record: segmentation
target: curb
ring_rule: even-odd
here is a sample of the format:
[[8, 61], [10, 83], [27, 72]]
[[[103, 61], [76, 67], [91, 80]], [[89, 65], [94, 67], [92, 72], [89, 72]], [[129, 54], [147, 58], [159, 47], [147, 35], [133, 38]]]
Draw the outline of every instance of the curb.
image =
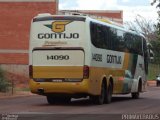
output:
[[0, 93], [0, 99], [11, 98], [25, 97], [30, 96], [35, 96], [37, 94], [33, 94], [30, 92], [24, 92], [22, 93], [14, 93], [13, 95], [10, 93]]
[[154, 80], [148, 80], [147, 82], [147, 86], [156, 86], [156, 81]]

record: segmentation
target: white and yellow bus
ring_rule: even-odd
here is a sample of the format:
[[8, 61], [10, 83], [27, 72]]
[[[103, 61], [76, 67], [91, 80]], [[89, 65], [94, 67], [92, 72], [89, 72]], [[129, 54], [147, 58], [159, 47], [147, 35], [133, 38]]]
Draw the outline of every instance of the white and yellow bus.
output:
[[147, 48], [146, 41], [143, 36], [132, 31], [127, 30], [122, 27], [107, 23], [85, 16], [77, 16], [55, 15], [42, 14], [34, 17], [31, 24], [30, 39], [29, 70], [30, 74], [30, 86], [31, 92], [37, 94], [46, 96], [49, 104], [52, 104], [58, 101], [69, 102], [73, 98], [85, 97], [89, 96], [96, 104], [110, 103], [112, 98], [112, 94], [126, 94], [131, 93], [132, 98], [139, 98], [139, 93], [145, 91], [146, 83], [146, 76], [148, 69], [148, 61]]

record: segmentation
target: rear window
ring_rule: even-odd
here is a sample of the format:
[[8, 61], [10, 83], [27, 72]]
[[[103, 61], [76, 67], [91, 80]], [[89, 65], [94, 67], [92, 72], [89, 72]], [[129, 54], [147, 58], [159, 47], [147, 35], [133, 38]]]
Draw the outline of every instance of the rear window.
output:
[[91, 39], [92, 43], [95, 47], [99, 48], [112, 50], [116, 51], [127, 52], [135, 54], [143, 55], [142, 46], [142, 37], [138, 36], [139, 35], [132, 34], [128, 32], [123, 31], [119, 29], [110, 27], [108, 26], [97, 23], [92, 22], [90, 23]]

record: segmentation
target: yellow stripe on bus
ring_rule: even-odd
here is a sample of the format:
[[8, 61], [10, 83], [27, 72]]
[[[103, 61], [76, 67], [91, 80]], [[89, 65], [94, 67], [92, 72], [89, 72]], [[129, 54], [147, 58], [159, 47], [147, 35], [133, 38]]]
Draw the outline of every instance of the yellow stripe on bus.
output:
[[83, 66], [53, 66], [55, 67], [51, 66], [33, 66], [33, 78], [83, 78]]

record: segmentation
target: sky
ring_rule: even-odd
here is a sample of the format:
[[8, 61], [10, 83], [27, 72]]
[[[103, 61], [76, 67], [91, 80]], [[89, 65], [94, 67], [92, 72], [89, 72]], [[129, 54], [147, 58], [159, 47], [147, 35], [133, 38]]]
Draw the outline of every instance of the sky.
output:
[[123, 10], [123, 16], [124, 22], [130, 22], [134, 21], [135, 17], [138, 15], [142, 16], [143, 17], [148, 20], [150, 20], [154, 22], [156, 22], [158, 17], [156, 6], [151, 6], [151, 2], [154, 0], [59, 0], [59, 9], [62, 10]]

